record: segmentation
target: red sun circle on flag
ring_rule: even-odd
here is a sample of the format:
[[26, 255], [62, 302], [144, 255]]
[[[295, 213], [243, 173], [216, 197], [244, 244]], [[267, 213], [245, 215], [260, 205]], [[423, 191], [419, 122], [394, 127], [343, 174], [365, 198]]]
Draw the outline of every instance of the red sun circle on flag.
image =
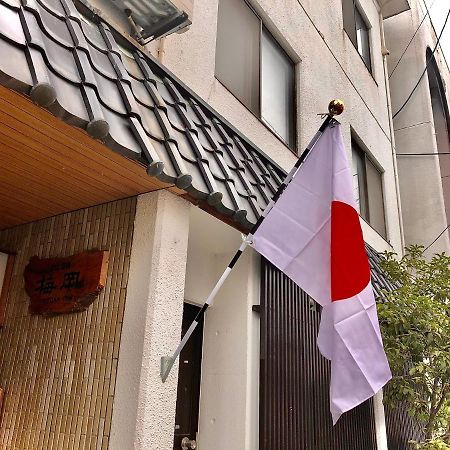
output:
[[331, 208], [331, 300], [336, 301], [350, 298], [361, 292], [368, 284], [370, 280], [370, 269], [366, 252], [361, 228], [357, 211], [351, 206], [345, 203], [338, 201], [333, 201]]

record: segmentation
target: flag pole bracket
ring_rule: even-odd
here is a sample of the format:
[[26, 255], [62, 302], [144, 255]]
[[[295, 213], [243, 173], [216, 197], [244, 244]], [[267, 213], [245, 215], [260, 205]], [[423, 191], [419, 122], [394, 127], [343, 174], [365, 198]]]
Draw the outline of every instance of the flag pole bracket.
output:
[[165, 382], [174, 364], [175, 360], [173, 357], [169, 356], [163, 356], [161, 357], [160, 368], [160, 373], [161, 379], [163, 383]]

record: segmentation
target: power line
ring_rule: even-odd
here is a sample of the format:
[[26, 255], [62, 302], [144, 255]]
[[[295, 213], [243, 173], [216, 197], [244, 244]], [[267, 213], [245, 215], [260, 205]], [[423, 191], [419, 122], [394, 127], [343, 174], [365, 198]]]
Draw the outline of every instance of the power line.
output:
[[424, 252], [430, 248], [445, 232], [446, 230], [450, 228], [450, 225], [447, 225], [445, 229], [424, 249]]
[[435, 152], [431, 153], [396, 153], [396, 156], [433, 156], [450, 155], [450, 152]]
[[363, 96], [355, 85], [350, 77], [342, 65], [338, 58], [334, 53], [330, 46], [325, 39], [324, 35], [319, 29], [301, 2], [301, 0], [297, 0], [297, 2], [316, 31], [319, 35], [332, 56], [335, 60], [345, 76], [358, 95], [381, 130], [386, 137], [389, 142], [391, 142], [391, 139], [388, 135], [370, 107], [367, 103]]
[[[443, 49], [442, 46], [440, 46], [443, 58], [445, 62], [448, 69], [449, 71], [450, 69], [450, 68], [447, 58]], [[431, 15], [430, 16], [430, 20], [431, 26], [433, 30], [435, 36], [437, 36], [436, 30]], [[427, 1], [426, 0], [422, 0], [427, 11], [428, 11]], [[431, 9], [434, 3], [434, 1], [432, 5], [430, 5], [429, 9]]]
[[436, 45], [435, 46], [432, 52], [420, 77], [409, 95], [403, 104], [397, 112], [393, 115], [392, 119], [394, 119], [403, 109], [407, 104], [413, 95], [420, 83], [427, 70], [430, 63], [433, 58], [435, 52], [439, 45], [440, 41], [441, 38], [446, 26], [450, 15], [450, 10], [449, 8], [444, 24], [440, 33], [437, 39]]
[[[429, 9], [428, 9], [426, 5], [425, 4], [426, 9], [426, 13], [422, 19], [419, 25], [415, 31], [409, 42], [400, 57], [388, 78], [389, 79], [390, 79], [401, 61], [403, 57], [407, 51], [418, 32], [425, 20], [430, 14], [430, 11], [436, 1], [437, 0], [434, 0]], [[431, 20], [431, 15], [430, 17], [430, 22]]]

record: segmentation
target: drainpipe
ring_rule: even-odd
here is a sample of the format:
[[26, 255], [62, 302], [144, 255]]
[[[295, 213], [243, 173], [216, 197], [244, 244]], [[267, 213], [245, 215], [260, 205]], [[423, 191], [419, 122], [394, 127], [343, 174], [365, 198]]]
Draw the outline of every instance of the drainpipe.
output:
[[[396, 195], [397, 211], [399, 223], [401, 244], [401, 255], [405, 246], [404, 237], [404, 232], [402, 215], [400, 198], [400, 194], [397, 163], [396, 159], [394, 130], [393, 126], [388, 74], [386, 58], [389, 53], [385, 44], [384, 27], [382, 13], [380, 8], [379, 20], [381, 43], [384, 76], [385, 82], [385, 89], [390, 138], [391, 144], [391, 151]], [[373, 402], [376, 438], [377, 446], [377, 450], [388, 450], [385, 412], [383, 402], [383, 388], [373, 398]]]
[[385, 85], [386, 100], [387, 106], [390, 139], [391, 143], [391, 148], [393, 168], [397, 202], [397, 210], [399, 222], [401, 245], [401, 255], [403, 255], [405, 244], [403, 220], [401, 206], [399, 182], [395, 145], [395, 139], [392, 115], [392, 109], [390, 95], [388, 72], [386, 59], [389, 54], [385, 44], [384, 27], [382, 13], [382, 9], [381, 7], [379, 17], [381, 42], [383, 66]]

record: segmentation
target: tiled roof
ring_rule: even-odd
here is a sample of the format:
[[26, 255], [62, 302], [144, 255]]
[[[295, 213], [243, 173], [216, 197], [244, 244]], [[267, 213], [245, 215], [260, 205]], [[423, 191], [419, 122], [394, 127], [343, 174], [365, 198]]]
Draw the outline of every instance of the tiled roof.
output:
[[98, 20], [94, 23], [81, 15], [70, 0], [0, 0], [0, 84], [30, 96], [32, 100], [69, 124], [85, 129], [91, 136], [102, 141], [113, 150], [145, 164], [149, 175], [177, 186], [196, 200], [205, 201], [220, 213], [229, 216], [246, 228], [251, 228], [280, 183], [283, 171], [216, 113], [151, 58], [119, 37], [105, 24]]
[[[122, 41], [101, 21], [94, 23], [80, 14], [70, 0], [6, 0], [0, 0], [0, 84], [28, 95], [31, 99], [68, 123], [84, 129], [93, 137], [101, 140], [111, 149], [147, 165], [149, 176], [154, 176], [165, 182], [174, 184], [198, 200], [204, 200], [223, 214], [230, 216], [245, 227], [250, 228], [275, 192], [285, 173], [210, 108], [206, 108], [203, 102], [147, 55]], [[380, 289], [392, 287], [379, 266], [379, 255], [367, 245], [375, 292], [379, 297]]]
[[380, 264], [380, 254], [371, 247], [366, 244], [366, 250], [369, 258], [369, 262], [371, 270], [372, 285], [374, 289], [375, 296], [378, 301], [382, 301], [382, 290], [390, 291], [395, 289], [396, 287], [389, 279], [385, 272], [381, 269]]

